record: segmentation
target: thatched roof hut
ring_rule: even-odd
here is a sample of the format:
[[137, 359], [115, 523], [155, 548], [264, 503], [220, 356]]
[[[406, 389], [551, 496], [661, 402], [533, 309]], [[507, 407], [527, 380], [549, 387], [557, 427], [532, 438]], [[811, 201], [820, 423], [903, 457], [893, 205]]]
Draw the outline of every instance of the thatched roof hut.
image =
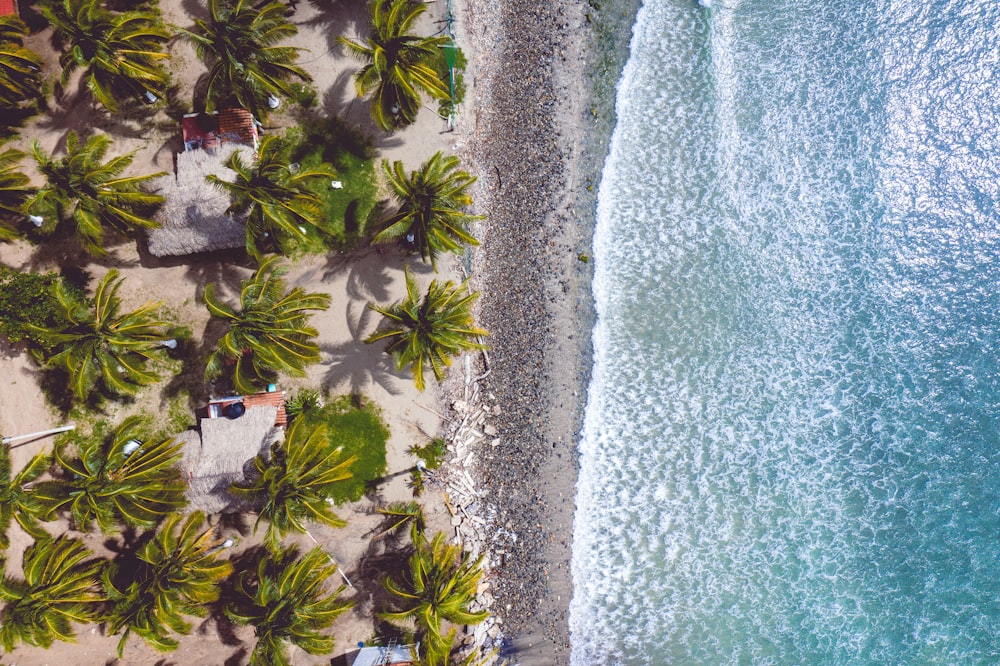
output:
[[212, 174], [228, 180], [232, 179], [233, 173], [223, 165], [233, 152], [240, 152], [245, 163], [251, 163], [254, 158], [253, 148], [234, 144], [226, 144], [214, 151], [192, 150], [177, 154], [176, 174], [164, 176], [153, 183], [166, 200], [156, 216], [161, 228], [149, 230], [147, 235], [149, 251], [156, 256], [173, 256], [244, 247], [246, 242], [244, 219], [226, 214], [230, 201], [229, 195], [206, 181], [206, 176]]
[[188, 485], [187, 496], [191, 508], [211, 513], [230, 513], [249, 509], [227, 491], [232, 483], [245, 480], [255, 473], [253, 461], [258, 454], [267, 455], [271, 444], [283, 438], [283, 429], [276, 425], [278, 410], [273, 406], [247, 406], [244, 413], [237, 418], [200, 418], [200, 432], [191, 430], [177, 435], [175, 439], [184, 443], [182, 466]]

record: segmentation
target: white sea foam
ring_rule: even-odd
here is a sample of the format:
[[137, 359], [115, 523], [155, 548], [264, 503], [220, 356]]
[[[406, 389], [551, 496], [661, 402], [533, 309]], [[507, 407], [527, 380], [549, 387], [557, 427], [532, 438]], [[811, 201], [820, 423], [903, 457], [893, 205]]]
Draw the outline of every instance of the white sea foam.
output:
[[1000, 557], [992, 529], [1000, 516], [1000, 462], [996, 421], [1000, 416], [1000, 288], [1000, 151], [996, 150], [1000, 104], [988, 83], [1000, 80], [997, 53], [999, 10], [982, 3], [951, 1], [942, 12], [912, 0], [881, 3], [752, 2], [706, 10], [675, 0], [648, 0], [640, 13], [617, 103], [618, 121], [601, 185], [595, 239], [595, 363], [584, 426], [575, 525], [571, 626], [574, 665], [706, 663], [982, 663], [994, 654], [999, 605], [990, 592]]

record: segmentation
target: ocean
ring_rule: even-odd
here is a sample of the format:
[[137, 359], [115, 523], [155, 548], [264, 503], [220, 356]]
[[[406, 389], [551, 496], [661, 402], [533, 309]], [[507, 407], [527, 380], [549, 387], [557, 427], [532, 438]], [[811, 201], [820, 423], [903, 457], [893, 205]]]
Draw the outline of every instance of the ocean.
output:
[[1000, 4], [991, 0], [646, 0], [636, 20], [631, 50], [618, 90], [615, 127], [601, 182], [594, 240], [594, 363], [580, 448], [570, 621], [573, 666], [613, 664], [1000, 664], [1000, 74]]

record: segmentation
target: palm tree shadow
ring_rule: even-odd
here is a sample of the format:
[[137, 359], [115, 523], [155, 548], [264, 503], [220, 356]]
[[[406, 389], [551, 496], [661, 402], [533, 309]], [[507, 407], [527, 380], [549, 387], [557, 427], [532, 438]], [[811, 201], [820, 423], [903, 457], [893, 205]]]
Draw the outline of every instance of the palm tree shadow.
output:
[[370, 16], [367, 3], [345, 0], [309, 0], [309, 4], [317, 11], [316, 15], [311, 18], [301, 22], [300, 25], [312, 27], [325, 27], [336, 26], [339, 30], [328, 30], [328, 44], [332, 48], [337, 46], [336, 36], [349, 32], [351, 37], [363, 39], [367, 34], [369, 27]]
[[394, 548], [397, 544], [374, 538], [369, 544], [364, 554], [358, 561], [357, 567], [347, 574], [355, 582], [357, 602], [354, 611], [358, 616], [368, 619], [373, 618], [373, 623], [377, 628], [383, 622], [377, 618], [376, 613], [391, 607], [395, 598], [381, 585], [384, 579], [406, 569], [408, 560], [414, 549], [409, 543], [402, 547]]
[[[377, 126], [372, 119], [369, 110], [369, 102], [359, 98], [353, 90], [352, 72], [346, 71], [341, 73], [323, 95], [323, 108], [328, 117], [338, 117], [355, 126], [368, 138], [371, 143], [381, 149], [397, 147], [402, 145], [403, 141], [401, 137], [386, 133]], [[351, 100], [345, 104], [345, 98]]]
[[393, 267], [401, 271], [402, 265], [394, 266], [395, 262], [372, 261], [375, 255], [387, 256], [377, 250], [369, 249], [353, 253], [349, 259], [343, 260], [331, 255], [324, 270], [322, 281], [328, 282], [345, 273], [347, 274], [346, 290], [350, 299], [362, 301], [387, 302], [391, 296], [389, 289], [392, 279], [390, 271]]
[[400, 375], [396, 373], [387, 356], [376, 357], [373, 361], [370, 346], [363, 341], [362, 332], [367, 328], [372, 312], [366, 307], [358, 316], [352, 316], [352, 304], [348, 305], [347, 322], [351, 336], [350, 340], [339, 345], [321, 345], [321, 351], [327, 360], [323, 363], [328, 367], [322, 381], [324, 385], [332, 388], [346, 381], [350, 388], [350, 393], [361, 393], [369, 382], [380, 386], [391, 395], [397, 395], [401, 392], [397, 385]]

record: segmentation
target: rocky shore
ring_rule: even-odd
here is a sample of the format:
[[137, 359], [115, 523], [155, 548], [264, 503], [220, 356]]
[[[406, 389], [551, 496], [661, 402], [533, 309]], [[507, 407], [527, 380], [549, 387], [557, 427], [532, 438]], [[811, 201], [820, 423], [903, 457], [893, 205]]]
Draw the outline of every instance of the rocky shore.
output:
[[586, 3], [557, 0], [553, 2], [467, 0], [459, 17], [459, 40], [469, 44], [471, 91], [459, 129], [467, 138], [462, 148], [464, 161], [477, 176], [476, 208], [487, 219], [477, 231], [482, 244], [469, 259], [474, 288], [483, 292], [479, 319], [490, 333], [490, 363], [464, 369], [465, 386], [454, 372], [450, 439], [455, 456], [446, 489], [452, 499], [455, 531], [473, 551], [484, 555], [490, 583], [481, 590], [481, 603], [492, 606], [497, 622], [477, 629], [475, 642], [495, 647], [518, 664], [569, 664], [568, 605], [571, 592], [570, 563], [577, 442], [587, 381], [591, 324], [589, 246], [592, 217], [580, 214], [586, 191], [580, 160], [585, 139], [581, 123], [587, 104], [584, 51], [587, 42]]

